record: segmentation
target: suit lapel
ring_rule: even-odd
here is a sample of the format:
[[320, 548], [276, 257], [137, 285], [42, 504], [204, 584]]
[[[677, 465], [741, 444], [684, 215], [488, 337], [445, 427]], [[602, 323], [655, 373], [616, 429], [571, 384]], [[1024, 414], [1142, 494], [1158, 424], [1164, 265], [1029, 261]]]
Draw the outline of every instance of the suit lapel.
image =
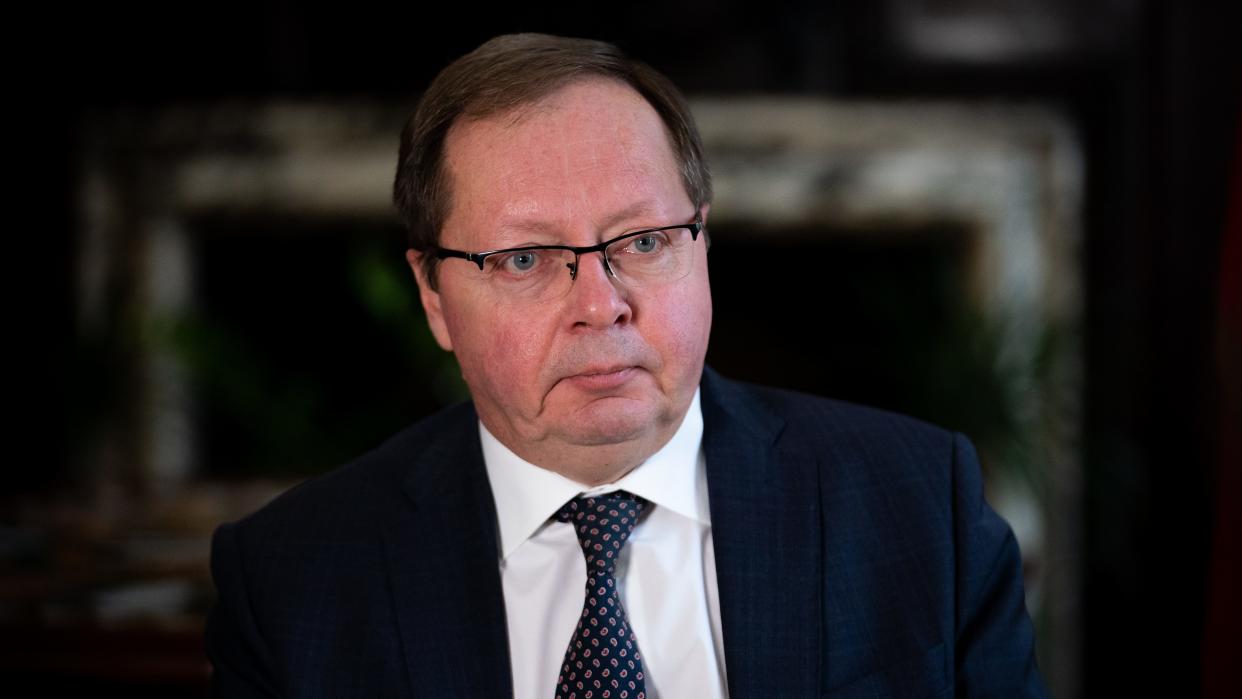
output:
[[498, 565], [496, 515], [480, 448], [475, 412], [463, 408], [460, 423], [438, 433], [422, 452], [410, 456], [409, 474], [403, 488], [412, 505], [399, 512], [384, 534], [392, 592], [413, 695], [472, 696], [512, 696], [504, 604]]
[[705, 368], [701, 394], [704, 416], [704, 444], [728, 683], [731, 696], [813, 697], [819, 695], [822, 631], [820, 627], [822, 578], [819, 487], [814, 456], [780, 449], [777, 441], [785, 422], [758, 402], [744, 388]]

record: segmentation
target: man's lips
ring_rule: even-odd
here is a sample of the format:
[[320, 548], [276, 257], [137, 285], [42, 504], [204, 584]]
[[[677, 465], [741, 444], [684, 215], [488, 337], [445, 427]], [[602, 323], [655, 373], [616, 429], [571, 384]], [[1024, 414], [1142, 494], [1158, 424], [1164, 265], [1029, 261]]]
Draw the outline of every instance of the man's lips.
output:
[[565, 381], [578, 388], [588, 390], [606, 390], [616, 388], [628, 382], [638, 371], [638, 367], [626, 366], [594, 367], [586, 369], [579, 373], [566, 377]]

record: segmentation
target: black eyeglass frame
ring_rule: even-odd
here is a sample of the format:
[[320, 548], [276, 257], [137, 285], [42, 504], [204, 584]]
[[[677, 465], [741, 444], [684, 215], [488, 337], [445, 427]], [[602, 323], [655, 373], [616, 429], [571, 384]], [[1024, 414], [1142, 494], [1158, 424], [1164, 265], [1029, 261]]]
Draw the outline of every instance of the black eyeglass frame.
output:
[[484, 268], [484, 263], [487, 257], [499, 254], [514, 253], [535, 250], [565, 250], [574, 253], [576, 259], [570, 268], [571, 280], [575, 279], [581, 255], [594, 252], [601, 252], [608, 274], [615, 276], [604, 250], [618, 241], [653, 233], [684, 228], [691, 230], [692, 243], [705, 228], [700, 212], [696, 212], [694, 220], [687, 224], [680, 224], [644, 229], [627, 233], [592, 246], [540, 245], [535, 245], [501, 249], [473, 253], [437, 247], [434, 254], [438, 259], [459, 258], [475, 263], [482, 272]]

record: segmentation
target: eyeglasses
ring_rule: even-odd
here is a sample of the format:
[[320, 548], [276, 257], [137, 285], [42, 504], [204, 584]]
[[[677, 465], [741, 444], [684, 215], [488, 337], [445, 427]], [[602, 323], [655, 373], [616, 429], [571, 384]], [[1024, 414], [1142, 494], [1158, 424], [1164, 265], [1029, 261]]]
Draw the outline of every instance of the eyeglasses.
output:
[[704, 229], [701, 214], [696, 214], [694, 221], [685, 224], [633, 231], [596, 245], [580, 247], [557, 245], [526, 246], [473, 253], [437, 248], [434, 254], [438, 259], [461, 258], [476, 264], [486, 283], [503, 297], [537, 302], [556, 299], [568, 292], [577, 276], [581, 255], [601, 251], [606, 272], [627, 286], [639, 287], [676, 281], [684, 278], [692, 266], [695, 240]]

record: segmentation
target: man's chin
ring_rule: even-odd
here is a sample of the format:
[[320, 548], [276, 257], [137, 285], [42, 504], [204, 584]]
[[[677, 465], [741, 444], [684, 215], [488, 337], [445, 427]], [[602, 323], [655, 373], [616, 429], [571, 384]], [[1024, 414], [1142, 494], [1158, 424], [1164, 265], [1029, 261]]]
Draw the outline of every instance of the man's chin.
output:
[[658, 407], [645, 402], [622, 397], [608, 397], [594, 400], [576, 411], [563, 427], [564, 441], [580, 446], [595, 446], [618, 445], [643, 441], [659, 430]]

